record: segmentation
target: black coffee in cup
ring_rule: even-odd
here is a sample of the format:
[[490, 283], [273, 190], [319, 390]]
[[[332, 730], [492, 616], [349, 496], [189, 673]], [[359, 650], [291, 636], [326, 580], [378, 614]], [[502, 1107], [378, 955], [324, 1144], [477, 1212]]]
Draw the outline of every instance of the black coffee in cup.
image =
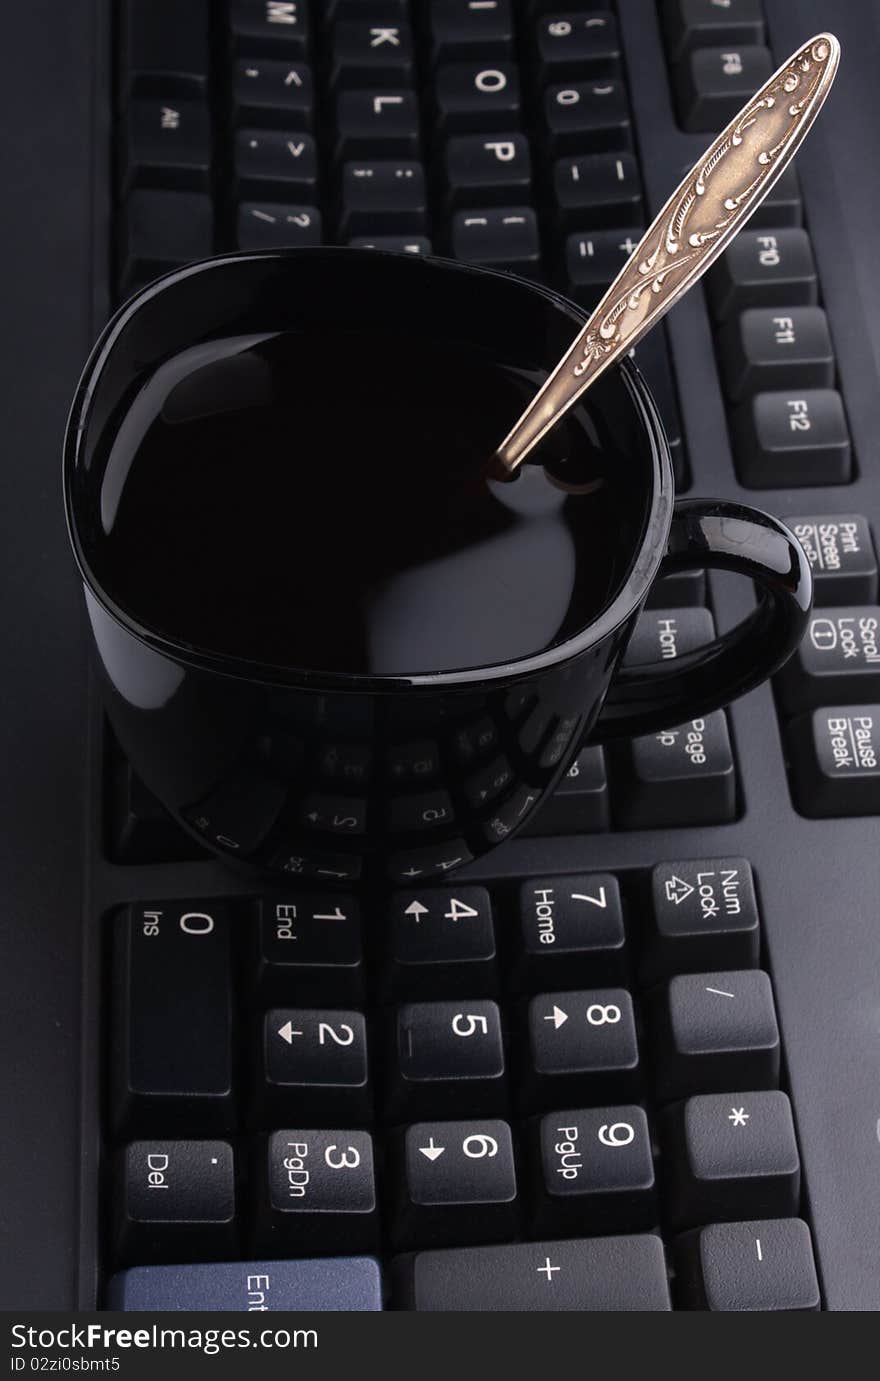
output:
[[110, 443], [91, 558], [95, 574], [118, 606], [143, 626], [196, 649], [281, 667], [350, 673], [423, 673], [493, 665], [539, 654], [585, 628], [614, 596], [638, 545], [645, 512], [644, 476], [586, 399], [557, 430], [542, 454], [548, 466], [526, 464], [512, 484], [485, 480], [485, 461], [545, 377], [505, 363], [476, 344], [388, 330], [309, 330], [214, 339], [170, 357], [142, 385]]

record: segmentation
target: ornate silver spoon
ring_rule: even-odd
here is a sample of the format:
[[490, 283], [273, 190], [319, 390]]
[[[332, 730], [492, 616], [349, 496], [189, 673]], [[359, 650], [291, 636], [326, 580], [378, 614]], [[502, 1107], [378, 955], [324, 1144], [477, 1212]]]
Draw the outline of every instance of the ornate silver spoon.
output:
[[493, 455], [489, 472], [497, 478], [511, 479], [518, 465], [603, 371], [619, 359], [691, 288], [734, 237], [768, 193], [804, 139], [830, 90], [839, 62], [840, 45], [831, 33], [816, 35], [783, 64], [714, 141], [665, 204], [571, 346]]

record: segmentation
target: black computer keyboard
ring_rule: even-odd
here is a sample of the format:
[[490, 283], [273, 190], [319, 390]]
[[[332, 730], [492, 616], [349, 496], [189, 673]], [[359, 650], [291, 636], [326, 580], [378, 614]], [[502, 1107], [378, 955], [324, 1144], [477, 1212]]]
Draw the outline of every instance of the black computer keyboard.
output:
[[[705, 299], [687, 302], [636, 350], [671, 435], [679, 487], [765, 499], [803, 538], [816, 576], [817, 611], [801, 651], [770, 692], [660, 734], [582, 753], [530, 834], [441, 886], [323, 893], [225, 871], [163, 815], [95, 716], [92, 908], [101, 917], [109, 997], [102, 1014], [103, 1073], [89, 1095], [101, 1112], [101, 1227], [91, 1226], [100, 1301], [118, 1308], [524, 1310], [819, 1309], [822, 1240], [832, 1210], [827, 1182], [816, 1190], [798, 1139], [818, 1136], [802, 1074], [790, 1081], [789, 1040], [804, 1043], [810, 983], [785, 977], [805, 957], [804, 900], [792, 855], [834, 849], [832, 825], [879, 813], [878, 486], [864, 482], [875, 457], [854, 448], [834, 339], [843, 322], [825, 315], [821, 258], [811, 245], [811, 205], [791, 171], [707, 279]], [[617, 7], [509, 0], [122, 1], [115, 12], [114, 294], [117, 301], [162, 271], [214, 252], [283, 245], [356, 244], [458, 257], [546, 281], [589, 308], [629, 254], [644, 224], [705, 143], [795, 44], [771, 46], [761, 0], [619, 0]], [[679, 656], [743, 613], [742, 594], [691, 571], [659, 585], [627, 655], [636, 662]], [[470, 748], [489, 795], [505, 791], [496, 744], [474, 732]], [[417, 743], [408, 764], [416, 790], [421, 758]], [[779, 1004], [777, 964], [790, 988]]]

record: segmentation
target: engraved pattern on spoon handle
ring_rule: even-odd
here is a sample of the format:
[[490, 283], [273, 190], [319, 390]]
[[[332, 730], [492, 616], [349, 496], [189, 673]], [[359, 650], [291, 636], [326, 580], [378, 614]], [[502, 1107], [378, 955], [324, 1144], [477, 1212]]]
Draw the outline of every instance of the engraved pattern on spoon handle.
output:
[[838, 66], [840, 49], [835, 36], [822, 32], [789, 58], [731, 121], [673, 193], [591, 315], [582, 331], [499, 447], [493, 460], [497, 473], [509, 476], [535, 445], [599, 375], [632, 347], [706, 271], [766, 196], [798, 148], [825, 100]]

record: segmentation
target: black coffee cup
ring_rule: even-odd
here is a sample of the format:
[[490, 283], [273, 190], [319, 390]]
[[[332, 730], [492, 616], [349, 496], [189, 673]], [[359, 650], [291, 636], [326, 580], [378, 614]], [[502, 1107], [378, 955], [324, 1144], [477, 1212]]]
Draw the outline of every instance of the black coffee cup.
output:
[[[555, 645], [511, 660], [440, 671], [355, 674], [300, 666], [292, 645], [288, 666], [268, 665], [153, 628], [141, 609], [123, 606], [96, 572], [107, 456], [144, 384], [179, 353], [227, 335], [284, 331], [359, 331], [367, 346], [371, 327], [426, 330], [436, 339], [468, 340], [530, 371], [550, 369], [584, 322], [578, 307], [546, 289], [507, 275], [440, 260], [342, 248], [230, 255], [189, 266], [150, 285], [120, 309], [97, 343], [77, 390], [65, 444], [64, 477], [68, 528], [81, 575], [106, 707], [115, 734], [139, 775], [185, 829], [226, 858], [332, 885], [372, 876], [393, 882], [441, 877], [511, 836], [543, 801], [584, 743], [659, 730], [718, 708], [772, 674], [794, 650], [804, 629], [811, 598], [810, 568], [797, 541], [776, 518], [718, 499], [674, 501], [671, 454], [645, 381], [630, 362], [608, 372], [588, 392], [595, 426], [616, 438], [635, 507], [619, 581], [596, 616]], [[690, 655], [647, 667], [621, 667], [622, 655], [655, 578], [671, 572], [702, 567], [735, 571], [756, 583], [761, 598], [744, 623]], [[346, 360], [327, 386], [344, 395]]]

